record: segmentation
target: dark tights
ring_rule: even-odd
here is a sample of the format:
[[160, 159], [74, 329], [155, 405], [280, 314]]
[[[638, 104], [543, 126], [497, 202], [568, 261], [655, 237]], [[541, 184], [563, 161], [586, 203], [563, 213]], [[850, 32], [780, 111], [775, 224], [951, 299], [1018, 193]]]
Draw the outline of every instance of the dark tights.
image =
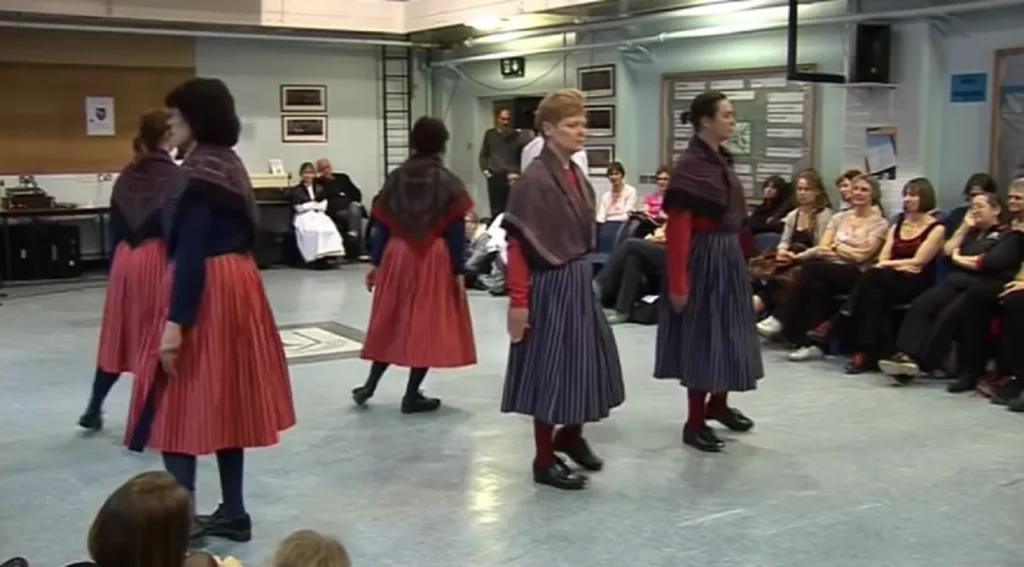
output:
[[693, 389], [687, 389], [688, 411], [688, 415], [686, 423], [686, 427], [691, 428], [702, 428], [706, 426], [706, 419], [708, 414], [722, 412], [728, 409], [726, 392], [710, 394], [706, 391]]
[[90, 399], [87, 408], [87, 413], [94, 414], [98, 414], [102, 412], [103, 403], [114, 385], [120, 377], [120, 373], [110, 372], [105, 371], [97, 367], [95, 373]]
[[[240, 448], [221, 449], [216, 452], [221, 486], [223, 511], [231, 518], [246, 515], [243, 493], [244, 459], [244, 450]], [[197, 461], [196, 456], [182, 453], [166, 453], [162, 454], [166, 470], [192, 495], [194, 501]]]
[[[416, 398], [428, 372], [428, 368], [411, 368], [410, 370], [406, 388], [405, 397], [409, 399]], [[371, 394], [375, 391], [383, 375], [390, 365], [387, 363], [374, 361], [371, 365], [370, 371], [364, 386]]]

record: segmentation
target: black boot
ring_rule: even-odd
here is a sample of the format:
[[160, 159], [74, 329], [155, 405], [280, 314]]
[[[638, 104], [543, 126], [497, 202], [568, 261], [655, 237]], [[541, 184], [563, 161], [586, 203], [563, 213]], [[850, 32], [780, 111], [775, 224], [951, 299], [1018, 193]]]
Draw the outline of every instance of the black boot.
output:
[[78, 424], [79, 426], [91, 432], [98, 432], [102, 430], [104, 425], [103, 420], [102, 413], [98, 411], [88, 410], [80, 417]]
[[724, 448], [724, 443], [717, 436], [709, 426], [705, 425], [701, 427], [684, 426], [683, 433], [683, 443], [704, 452], [718, 453]]
[[746, 432], [750, 430], [754, 427], [754, 423], [751, 419], [735, 408], [728, 407], [723, 411], [713, 411], [709, 409], [706, 415], [708, 419], [717, 421], [732, 431], [739, 432]]
[[586, 476], [577, 473], [573, 471], [562, 461], [557, 457], [547, 464], [542, 464], [535, 461], [533, 464], [533, 479], [535, 483], [541, 484], [564, 490], [579, 490], [585, 488], [588, 480]]
[[197, 539], [207, 537], [218, 537], [237, 542], [249, 542], [252, 537], [252, 530], [251, 517], [247, 514], [234, 517], [228, 516], [221, 505], [210, 515], [196, 516], [190, 539]]
[[441, 399], [428, 397], [418, 392], [410, 396], [404, 397], [401, 404], [401, 413], [406, 414], [423, 413], [436, 411], [441, 406]]
[[974, 390], [978, 386], [979, 378], [976, 376], [969, 374], [959, 374], [953, 381], [948, 384], [946, 389], [950, 393], [960, 393]]
[[601, 458], [594, 454], [585, 439], [579, 437], [571, 441], [560, 440], [557, 434], [554, 439], [553, 448], [556, 451], [562, 453], [579, 466], [590, 471], [596, 472], [602, 470], [604, 462]]
[[1003, 386], [995, 390], [991, 398], [991, 403], [1005, 406], [1017, 398], [1024, 393], [1024, 380], [1014, 378]]

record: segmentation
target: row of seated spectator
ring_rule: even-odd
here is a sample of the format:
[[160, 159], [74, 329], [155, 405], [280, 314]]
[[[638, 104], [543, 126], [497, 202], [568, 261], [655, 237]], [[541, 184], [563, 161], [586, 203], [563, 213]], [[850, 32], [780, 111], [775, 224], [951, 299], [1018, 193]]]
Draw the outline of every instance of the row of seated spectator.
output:
[[[903, 189], [903, 210], [889, 224], [879, 206], [879, 183], [872, 177], [851, 172], [844, 193], [851, 208], [831, 216], [821, 199], [812, 202], [810, 194], [820, 194], [821, 179], [814, 171], [803, 171], [795, 177], [795, 209], [786, 214], [778, 246], [751, 259], [750, 270], [755, 289], [754, 308], [766, 313], [757, 328], [764, 337], [779, 340], [793, 348], [787, 358], [794, 362], [818, 359], [837, 344], [850, 354], [846, 367], [851, 374], [880, 370], [904, 384], [920, 375], [939, 374], [952, 378], [946, 389], [953, 393], [974, 390], [985, 374], [988, 363], [996, 356], [998, 374], [1024, 378], [1024, 361], [1012, 344], [1024, 329], [1024, 253], [1024, 178], [1011, 183], [1005, 204], [999, 197], [995, 183], [988, 174], [973, 174], [962, 192], [968, 203], [945, 216], [936, 210], [935, 190], [926, 178], [913, 179]], [[995, 398], [1024, 411], [1023, 388], [1015, 378]]]
[[291, 225], [294, 232], [294, 245], [302, 264], [320, 268], [332, 267], [343, 257], [353, 260], [365, 257], [365, 235], [361, 225], [368, 215], [362, 203], [362, 193], [347, 174], [334, 172], [329, 160], [322, 158], [315, 163], [307, 162], [300, 165], [300, 182], [291, 188], [288, 195], [293, 208]]

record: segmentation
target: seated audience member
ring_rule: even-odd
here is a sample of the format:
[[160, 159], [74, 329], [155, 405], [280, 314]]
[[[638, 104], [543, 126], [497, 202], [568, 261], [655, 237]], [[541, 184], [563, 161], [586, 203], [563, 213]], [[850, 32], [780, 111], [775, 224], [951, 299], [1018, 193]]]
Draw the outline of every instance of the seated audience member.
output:
[[784, 217], [794, 208], [793, 197], [793, 186], [780, 176], [775, 175], [766, 179], [762, 186], [763, 200], [751, 212], [747, 220], [747, 227], [753, 234], [766, 233], [782, 233], [784, 225]]
[[895, 347], [891, 307], [908, 303], [935, 284], [935, 257], [942, 249], [944, 237], [943, 224], [933, 215], [936, 204], [935, 190], [926, 178], [917, 178], [908, 182], [903, 189], [903, 210], [896, 224], [889, 231], [876, 264], [859, 278], [843, 306], [827, 328], [818, 330], [818, 340], [824, 340], [830, 333], [840, 335], [853, 353], [846, 367], [847, 374], [855, 374], [875, 369], [880, 359], [893, 354]]
[[[1012, 410], [1019, 412], [1024, 411], [1024, 352], [1021, 339], [1024, 335], [1024, 293], [1017, 293], [1024, 290], [1024, 265], [1013, 280], [1006, 284], [1001, 294], [1003, 305], [1003, 313], [999, 327], [998, 365], [1009, 377], [1007, 383], [993, 392], [992, 402], [999, 405], [1010, 405]], [[1015, 180], [1008, 189], [1007, 206], [1013, 217], [1011, 225], [1013, 229], [1019, 231], [1024, 230], [1024, 177]]]
[[840, 201], [838, 210], [843, 211], [850, 208], [849, 196], [851, 191], [853, 181], [863, 173], [858, 170], [852, 169], [844, 172], [835, 180], [835, 184]]
[[783, 302], [794, 281], [801, 263], [813, 257], [815, 248], [823, 235], [833, 214], [830, 202], [819, 174], [813, 168], [799, 172], [795, 178], [795, 209], [789, 211], [783, 219], [782, 234], [777, 249], [767, 251], [750, 260], [749, 270], [754, 290], [753, 305], [756, 314], [770, 311]]
[[633, 305], [643, 296], [644, 290], [642, 286], [644, 280], [660, 282], [664, 272], [666, 251], [665, 244], [665, 224], [644, 238], [628, 238], [614, 250], [608, 262], [600, 271], [594, 281], [594, 290], [602, 304], [614, 296], [614, 311], [607, 316], [609, 323], [618, 324], [627, 321]]
[[271, 563], [271, 567], [351, 567], [351, 561], [346, 549], [337, 538], [325, 536], [312, 530], [300, 530], [291, 534], [279, 544]]
[[334, 172], [331, 162], [325, 158], [317, 159], [316, 166], [317, 173], [328, 203], [327, 215], [335, 222], [345, 241], [345, 246], [350, 251], [349, 257], [357, 257], [363, 255], [365, 250], [365, 244], [360, 237], [362, 219], [369, 217], [362, 203], [362, 195], [361, 191], [347, 174]]
[[974, 197], [981, 194], [989, 194], [996, 195], [998, 190], [995, 180], [989, 175], [985, 173], [975, 173], [969, 177], [963, 189], [962, 194], [966, 203], [953, 209], [946, 215], [945, 224], [946, 238], [949, 239], [961, 225], [970, 207], [970, 205]]
[[479, 285], [479, 275], [490, 272], [490, 265], [496, 253], [489, 250], [487, 245], [490, 239], [486, 229], [480, 222], [478, 215], [473, 211], [469, 211], [465, 217], [465, 236], [466, 240], [465, 255], [465, 278], [467, 288], [481, 289]]
[[946, 389], [954, 394], [974, 389], [984, 371], [989, 355], [989, 324], [998, 307], [998, 295], [1019, 270], [1021, 260], [1019, 231], [1011, 231], [1000, 220], [1002, 208], [995, 193], [983, 193], [974, 197], [961, 225], [944, 246], [944, 253], [952, 259], [949, 275], [942, 282], [932, 287], [913, 300], [899, 330], [895, 345], [896, 354], [878, 362], [882, 371], [904, 384], [919, 374], [938, 370], [956, 342], [956, 368], [952, 369], [953, 380]]
[[303, 163], [300, 169], [300, 183], [290, 190], [290, 197], [294, 210], [293, 225], [299, 251], [305, 262], [310, 263], [344, 255], [344, 249], [341, 236], [336, 225], [327, 215], [328, 203], [322, 187], [317, 181], [313, 163]]
[[662, 200], [670, 182], [671, 170], [667, 167], [661, 165], [656, 172], [656, 182], [655, 191], [644, 197], [642, 205], [642, 212], [659, 226], [668, 218], [662, 210]]
[[758, 322], [758, 331], [762, 336], [773, 337], [780, 334], [794, 349], [787, 358], [792, 361], [803, 361], [821, 358], [824, 352], [810, 340], [809, 332], [830, 318], [835, 295], [849, 293], [864, 270], [873, 263], [883, 244], [888, 227], [888, 221], [876, 210], [881, 194], [878, 179], [864, 175], [856, 178], [849, 193], [850, 208], [833, 216], [811, 258], [804, 262], [786, 301], [779, 306], [774, 315]]
[[598, 204], [596, 215], [597, 222], [602, 223], [606, 221], [626, 221], [636, 205], [637, 197], [637, 190], [632, 186], [624, 182], [626, 173], [623, 165], [619, 161], [614, 161], [607, 167], [607, 175], [611, 186], [609, 190], [603, 194]]

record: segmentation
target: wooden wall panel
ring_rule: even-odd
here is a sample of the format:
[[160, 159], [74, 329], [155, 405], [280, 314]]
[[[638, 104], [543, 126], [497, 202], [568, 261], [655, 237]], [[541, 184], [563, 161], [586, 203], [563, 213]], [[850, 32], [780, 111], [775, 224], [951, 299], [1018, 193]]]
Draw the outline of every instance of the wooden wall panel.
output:
[[[69, 65], [94, 65], [107, 66], [195, 68], [195, 43], [193, 38], [149, 35], [59, 31], [12, 28], [6, 28], [0, 35], [0, 63], [31, 63]], [[5, 78], [5, 84], [10, 84]]]
[[[0, 90], [0, 174], [56, 174], [118, 172], [131, 156], [131, 141], [135, 135], [140, 114], [148, 109], [162, 106], [165, 94], [175, 86], [194, 76], [194, 68], [160, 67], [128, 67], [120, 65], [62, 65], [0, 62], [0, 76], [4, 77], [6, 87]], [[87, 96], [111, 96], [114, 100], [116, 136], [102, 137], [86, 136], [85, 100]]]

